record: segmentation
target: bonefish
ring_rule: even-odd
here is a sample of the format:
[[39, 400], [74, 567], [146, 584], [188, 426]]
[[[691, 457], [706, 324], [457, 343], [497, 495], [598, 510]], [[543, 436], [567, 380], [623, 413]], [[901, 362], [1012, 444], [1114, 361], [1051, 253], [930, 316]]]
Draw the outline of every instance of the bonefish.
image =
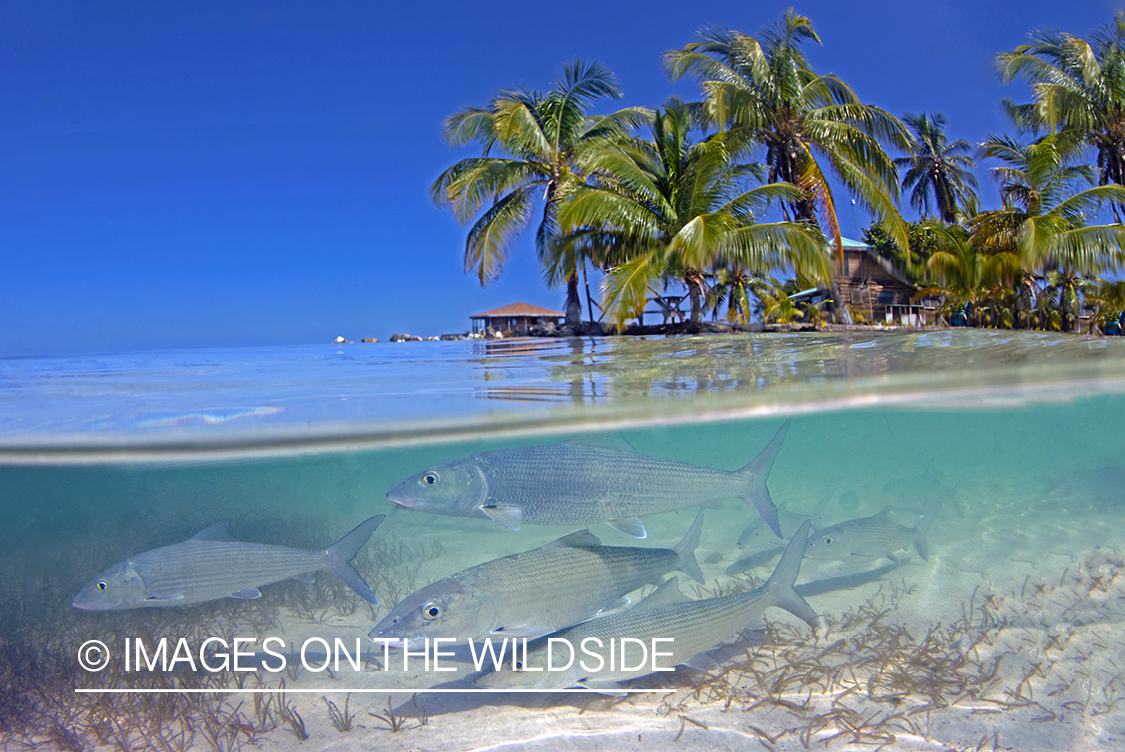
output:
[[740, 470], [726, 471], [636, 453], [622, 438], [593, 442], [587, 436], [557, 444], [516, 447], [482, 452], [428, 468], [399, 484], [387, 494], [388, 499], [402, 507], [444, 515], [473, 517], [486, 516], [503, 526], [517, 531], [524, 524], [577, 525], [603, 522], [628, 535], [641, 539], [647, 536], [641, 516], [708, 504], [719, 499], [737, 497], [752, 505], [777, 537], [782, 536], [777, 511], [765, 482], [790, 425], [787, 421], [760, 454]]

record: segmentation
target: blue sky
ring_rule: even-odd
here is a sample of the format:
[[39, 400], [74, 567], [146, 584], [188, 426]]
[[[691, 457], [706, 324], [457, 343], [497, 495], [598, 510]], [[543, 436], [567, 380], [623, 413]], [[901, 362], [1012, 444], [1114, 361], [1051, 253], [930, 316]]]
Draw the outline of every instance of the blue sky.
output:
[[[694, 83], [669, 84], [658, 63], [662, 52], [687, 44], [699, 27], [714, 23], [751, 33], [778, 19], [790, 3], [702, 2], [497, 2], [405, 4], [378, 2], [74, 2], [11, 0], [0, 9], [0, 354], [126, 347], [316, 342], [404, 332], [434, 334], [466, 330], [469, 315], [518, 300], [561, 309], [565, 292], [544, 287], [529, 235], [515, 252], [501, 280], [484, 288], [461, 270], [466, 229], [429, 202], [428, 186], [445, 167], [475, 151], [450, 149], [441, 138], [441, 120], [466, 104], [483, 104], [499, 89], [519, 83], [546, 89], [564, 63], [577, 57], [600, 60], [617, 74], [625, 95], [619, 105], [659, 106], [669, 95], [696, 96]], [[1000, 86], [991, 58], [1022, 43], [1029, 29], [1047, 25], [1084, 36], [1117, 13], [1120, 3], [986, 3], [814, 2], [794, 4], [813, 23], [825, 46], [806, 50], [816, 71], [838, 74], [866, 101], [897, 114], [937, 109], [947, 115], [950, 137], [976, 141], [1007, 129], [999, 98], [1028, 99], [1025, 85]], [[981, 198], [986, 209], [999, 203], [994, 184], [981, 172]]]

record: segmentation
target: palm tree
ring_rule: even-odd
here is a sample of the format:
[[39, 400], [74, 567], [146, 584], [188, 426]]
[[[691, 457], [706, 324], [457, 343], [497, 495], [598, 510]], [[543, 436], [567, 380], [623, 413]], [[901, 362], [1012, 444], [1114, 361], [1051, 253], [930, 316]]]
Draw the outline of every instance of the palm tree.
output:
[[[1073, 35], [1052, 30], [1037, 30], [1029, 33], [1027, 44], [996, 56], [1002, 82], [1008, 83], [1017, 78], [1025, 79], [1032, 87], [1033, 103], [1017, 105], [1005, 100], [1010, 112], [1024, 129], [1035, 131], [1073, 131], [1096, 150], [1100, 185], [1114, 184], [1125, 185], [1125, 12], [1118, 12], [1113, 21], [1094, 32], [1091, 43]], [[1125, 206], [1120, 201], [1113, 201], [1114, 218], [1121, 222]]]
[[1094, 313], [1089, 323], [1090, 331], [1092, 333], [1119, 319], [1125, 308], [1125, 280], [1112, 280], [1101, 279], [1094, 281], [1086, 281], [1083, 286], [1084, 296], [1087, 302], [1094, 307]]
[[1028, 146], [1008, 137], [991, 137], [982, 146], [983, 156], [1001, 161], [1003, 165], [990, 170], [1001, 184], [1002, 209], [977, 214], [970, 222], [974, 243], [989, 252], [1008, 252], [1018, 258], [1024, 273], [1051, 277], [1049, 289], [1057, 292], [1060, 327], [1067, 332], [1076, 317], [1078, 280], [1120, 265], [1124, 259], [1125, 227], [1121, 223], [1087, 226], [1087, 218], [1095, 217], [1104, 203], [1125, 203], [1125, 186], [1101, 185], [1078, 191], [1075, 186], [1079, 182], [1093, 183], [1093, 171], [1089, 166], [1073, 164], [1083, 145], [1071, 131], [1044, 136]]
[[603, 283], [605, 309], [621, 324], [642, 309], [655, 285], [675, 279], [686, 287], [691, 304], [690, 323], [697, 328], [702, 320], [703, 296], [707, 275], [719, 267], [732, 266], [758, 274], [776, 266], [793, 266], [810, 278], [825, 279], [831, 272], [822, 235], [808, 224], [795, 222], [755, 223], [754, 217], [767, 211], [771, 202], [800, 200], [800, 191], [793, 186], [781, 183], [745, 189], [746, 180], [762, 173], [758, 166], [740, 163], [723, 133], [695, 142], [691, 136], [695, 123], [692, 107], [673, 99], [653, 118], [651, 142], [638, 139], [590, 152], [583, 165], [593, 184], [576, 188], [559, 208], [559, 223], [566, 231], [557, 244], [556, 254], [583, 254], [610, 269]]
[[760, 295], [763, 306], [762, 314], [765, 320], [781, 324], [791, 323], [796, 320], [802, 318], [803, 313], [793, 302], [785, 291], [779, 288], [769, 291], [763, 291]]
[[[584, 151], [597, 144], [625, 137], [630, 129], [647, 121], [651, 112], [643, 108], [628, 108], [610, 115], [589, 116], [590, 105], [599, 97], [620, 98], [621, 93], [613, 74], [599, 64], [579, 61], [569, 64], [548, 93], [520, 88], [501, 91], [486, 107], [467, 107], [445, 120], [444, 136], [454, 148], [476, 140], [482, 147], [483, 156], [461, 160], [441, 174], [431, 187], [431, 196], [436, 205], [449, 207], [460, 222], [467, 223], [477, 217], [465, 243], [465, 271], [476, 273], [482, 285], [497, 278], [516, 239], [530, 226], [537, 202], [543, 198], [543, 213], [535, 238], [540, 259], [546, 263], [552, 239], [557, 235], [557, 211], [564, 194], [585, 179], [575, 167]], [[577, 265], [564, 269], [567, 286], [567, 324], [578, 324], [581, 318]]]
[[712, 320], [717, 320], [721, 308], [726, 305], [726, 320], [732, 323], [749, 324], [753, 306], [751, 298], [761, 299], [763, 292], [769, 289], [771, 283], [776, 286], [774, 280], [765, 280], [758, 274], [751, 273], [737, 266], [716, 268], [711, 276], [704, 305], [711, 310]]
[[[882, 139], [905, 151], [910, 140], [898, 119], [876, 107], [861, 103], [852, 90], [833, 75], [816, 75], [799, 48], [806, 39], [821, 44], [810, 22], [790, 9], [780, 21], [762, 32], [758, 40], [735, 31], [712, 27], [699, 32], [696, 42], [664, 55], [668, 75], [675, 81], [689, 74], [701, 82], [711, 123], [728, 130], [732, 139], [740, 138], [765, 147], [769, 182], [785, 182], [800, 188], [800, 196], [788, 202], [788, 218], [816, 223], [836, 244], [836, 254], [843, 259], [841, 234], [828, 174], [834, 175], [886, 230], [897, 245], [907, 248], [906, 228], [897, 210], [898, 178], [896, 167], [878, 142]], [[851, 318], [834, 279], [831, 284], [837, 317], [849, 323]]]
[[907, 114], [903, 119], [913, 132], [910, 151], [911, 156], [895, 159], [896, 166], [906, 170], [901, 183], [903, 190], [914, 189], [911, 195], [911, 205], [921, 213], [929, 214], [931, 194], [940, 220], [950, 224], [957, 222], [958, 206], [975, 205], [976, 178], [970, 171], [975, 165], [975, 161], [969, 154], [973, 147], [964, 139], [949, 143], [944, 131], [947, 119], [940, 113], [919, 115]]
[[918, 296], [940, 295], [943, 299], [941, 310], [948, 317], [951, 312], [965, 308], [971, 325], [980, 326], [984, 321], [984, 308], [1003, 291], [1009, 288], [1010, 279], [1019, 266], [1019, 258], [1004, 250], [989, 255], [974, 244], [960, 227], [936, 228], [937, 249], [926, 262], [930, 272], [939, 282], [920, 291]]

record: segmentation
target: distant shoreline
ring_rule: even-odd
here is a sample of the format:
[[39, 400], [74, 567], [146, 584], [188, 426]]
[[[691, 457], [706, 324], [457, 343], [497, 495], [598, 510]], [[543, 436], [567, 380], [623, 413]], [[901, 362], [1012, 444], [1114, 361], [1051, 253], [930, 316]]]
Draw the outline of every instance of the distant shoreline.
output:
[[[662, 336], [689, 336], [719, 334], [769, 333], [838, 333], [843, 332], [866, 333], [905, 333], [989, 329], [981, 327], [955, 327], [947, 325], [928, 325], [924, 326], [812, 323], [766, 324], [757, 323], [748, 325], [714, 322], [702, 322], [694, 326], [686, 322], [652, 325], [631, 325], [620, 331], [608, 330], [600, 324], [585, 322], [578, 326], [561, 328], [552, 331], [536, 330], [522, 334], [507, 334], [497, 337], [490, 337], [469, 333], [429, 336], [407, 335], [393, 335], [389, 342], [410, 342], [470, 340], [497, 341], [536, 338]], [[1078, 331], [1074, 332], [1043, 332], [1070, 335], [1092, 339], [1112, 338], [1113, 335]], [[337, 338], [336, 344], [352, 344], [356, 341]], [[374, 338], [363, 338], [362, 343], [381, 342]], [[1002, 330], [1007, 331], [1044, 331], [1040, 330]]]

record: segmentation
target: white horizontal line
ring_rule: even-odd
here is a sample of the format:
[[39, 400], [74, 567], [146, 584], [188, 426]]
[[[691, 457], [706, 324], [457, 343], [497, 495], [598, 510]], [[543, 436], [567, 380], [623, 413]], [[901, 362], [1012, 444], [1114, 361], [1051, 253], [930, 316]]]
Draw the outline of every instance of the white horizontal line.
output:
[[[268, 688], [195, 688], [187, 689], [165, 688], [76, 688], [74, 693], [93, 694], [285, 694], [299, 694], [303, 693], [318, 694], [362, 693], [379, 694], [460, 693], [595, 693], [601, 690], [583, 688], [547, 689], [525, 688], [434, 688], [412, 689], [374, 689], [368, 688], [354, 689]], [[611, 689], [611, 693], [651, 693], [672, 692], [676, 689]]]

